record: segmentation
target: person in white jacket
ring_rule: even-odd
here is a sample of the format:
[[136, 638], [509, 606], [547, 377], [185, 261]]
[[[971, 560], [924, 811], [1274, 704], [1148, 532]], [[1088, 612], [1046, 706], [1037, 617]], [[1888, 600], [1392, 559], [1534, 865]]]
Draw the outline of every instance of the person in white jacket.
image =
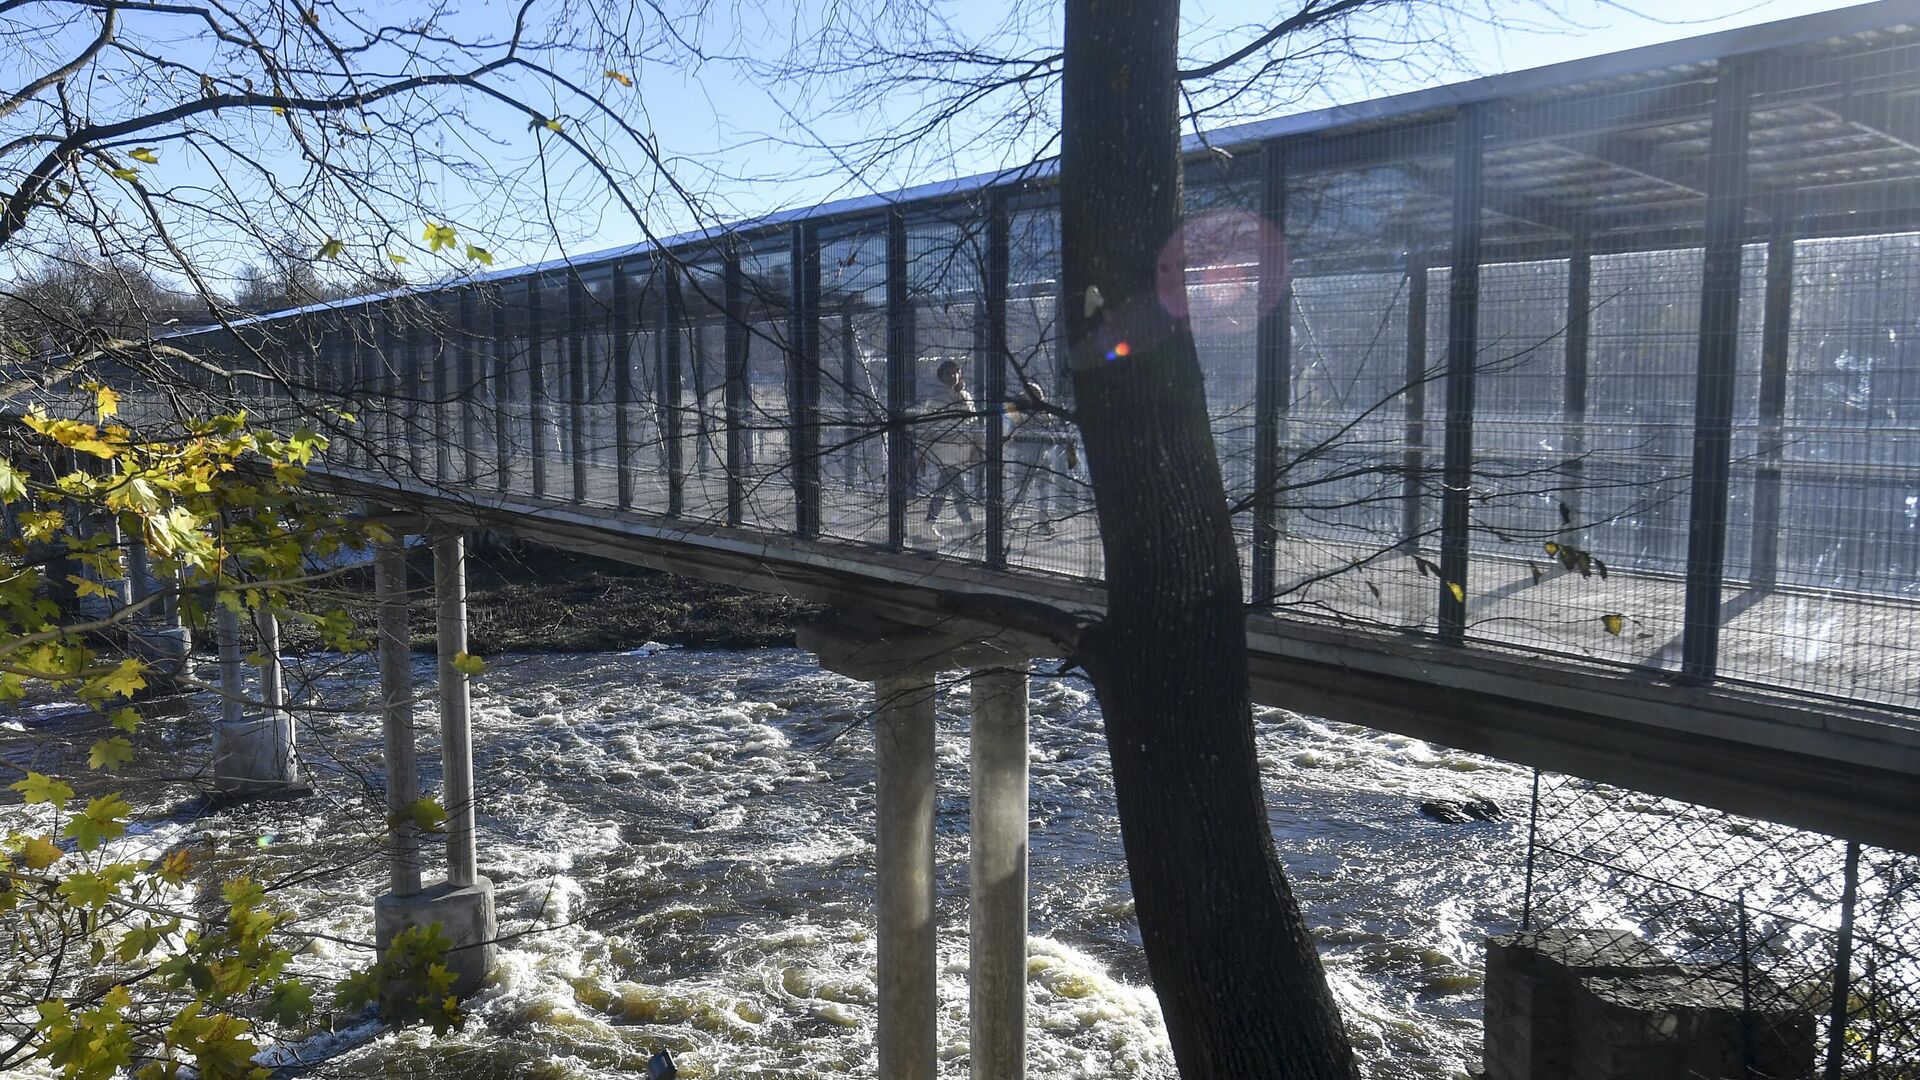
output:
[[924, 521], [925, 531], [933, 541], [945, 540], [936, 523], [949, 496], [962, 525], [972, 525], [971, 496], [966, 477], [981, 461], [983, 457], [973, 399], [967, 390], [961, 365], [950, 358], [939, 365], [936, 372], [940, 385], [924, 404], [923, 472], [931, 472], [930, 500]]

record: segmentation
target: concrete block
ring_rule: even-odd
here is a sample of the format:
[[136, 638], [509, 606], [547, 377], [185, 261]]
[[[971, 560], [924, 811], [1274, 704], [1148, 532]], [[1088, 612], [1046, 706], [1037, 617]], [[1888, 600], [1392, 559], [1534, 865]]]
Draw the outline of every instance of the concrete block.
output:
[[212, 776], [216, 793], [225, 798], [242, 798], [293, 793], [303, 790], [293, 752], [292, 716], [284, 711], [237, 721], [216, 720], [214, 727]]
[[495, 941], [498, 935], [492, 882], [482, 875], [471, 885], [457, 887], [443, 883], [406, 896], [382, 895], [375, 902], [376, 942], [382, 954], [397, 935], [407, 928], [439, 922], [453, 944], [447, 959], [448, 968], [456, 975], [455, 991], [464, 998], [481, 988], [497, 952]]
[[1741, 985], [1724, 969], [1683, 968], [1677, 971], [1583, 978], [1573, 994], [1574, 1080], [1636, 1080], [1653, 1077], [1685, 1077], [1712, 1080], [1796, 1080], [1813, 1075], [1815, 1052], [1815, 1022], [1809, 1010], [1789, 1002], [1781, 990], [1762, 979], [1752, 988], [1753, 1010], [1744, 1012]]
[[1628, 933], [1593, 929], [1554, 929], [1501, 935], [1488, 939], [1486, 955], [1484, 1060], [1488, 1080], [1569, 1080], [1574, 1075], [1572, 997], [1581, 978], [1675, 969], [1675, 965], [1657, 950]]
[[152, 625], [144, 626], [136, 624], [127, 630], [127, 647], [128, 653], [149, 666], [146, 676], [150, 689], [164, 685], [169, 688], [185, 672], [191, 656], [192, 644], [190, 631], [184, 626]]

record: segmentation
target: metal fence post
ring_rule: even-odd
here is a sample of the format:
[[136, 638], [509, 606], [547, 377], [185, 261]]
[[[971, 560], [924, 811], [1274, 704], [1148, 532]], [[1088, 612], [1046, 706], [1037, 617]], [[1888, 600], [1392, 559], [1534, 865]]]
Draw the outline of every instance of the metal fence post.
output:
[[683, 413], [682, 342], [684, 314], [678, 265], [668, 257], [661, 263], [663, 312], [659, 334], [659, 408], [661, 437], [664, 443], [668, 491], [668, 516], [679, 516], [683, 508], [685, 480], [684, 449], [682, 442]]
[[1003, 192], [989, 191], [986, 206], [986, 251], [984, 285], [985, 340], [979, 344], [982, 356], [979, 409], [985, 416], [985, 534], [987, 566], [1004, 569], [1008, 560], [1004, 474], [1005, 409], [1008, 397], [1006, 374], [1009, 355], [1007, 340], [1007, 296], [1010, 268], [1010, 217]]
[[496, 490], [504, 494], [509, 490], [511, 481], [512, 436], [506, 408], [510, 387], [510, 365], [509, 326], [506, 291], [498, 287], [493, 293], [490, 402], [493, 413], [495, 456]]
[[1291, 375], [1291, 313], [1292, 293], [1285, 241], [1285, 164], [1280, 142], [1264, 144], [1261, 201], [1263, 223], [1257, 287], [1259, 318], [1256, 342], [1252, 539], [1250, 596], [1254, 605], [1272, 603], [1276, 590], [1278, 545], [1283, 526], [1279, 507], [1281, 414], [1290, 403]]
[[792, 482], [795, 500], [795, 532], [802, 537], [816, 537], [820, 530], [821, 497], [819, 450], [820, 385], [819, 378], [820, 352], [818, 316], [821, 282], [818, 226], [802, 221], [791, 230], [791, 301], [789, 310], [788, 375]]
[[914, 401], [917, 363], [914, 315], [908, 281], [908, 238], [905, 212], [897, 209], [889, 214], [886, 248], [886, 275], [888, 415], [888, 548], [899, 551], [904, 545], [906, 509], [914, 479], [913, 433], [908, 428], [908, 413]]
[[1429, 285], [1426, 258], [1420, 253], [1409, 253], [1406, 266], [1407, 296], [1406, 352], [1404, 366], [1405, 448], [1403, 452], [1403, 467], [1400, 548], [1410, 554], [1417, 553], [1422, 530], [1425, 474], [1426, 420]]
[[586, 502], [589, 456], [586, 416], [587, 381], [584, 332], [587, 303], [585, 283], [577, 267], [570, 266], [567, 272], [566, 352], [568, 369], [568, 423], [570, 430], [566, 439], [571, 455], [571, 500], [576, 503]]
[[547, 490], [547, 462], [546, 429], [548, 410], [542, 318], [541, 283], [537, 276], [530, 276], [525, 283], [526, 317], [525, 339], [529, 385], [529, 449], [531, 461], [531, 487], [534, 498], [545, 497]]
[[1591, 335], [1591, 257], [1588, 233], [1583, 226], [1574, 231], [1568, 264], [1565, 359], [1562, 396], [1563, 420], [1566, 426], [1561, 467], [1562, 481], [1559, 494], [1563, 524], [1561, 535], [1563, 542], [1581, 545], [1582, 522], [1587, 510], [1583, 497], [1587, 443], [1586, 419], [1589, 393], [1589, 350]]
[[1837, 940], [1828, 1042], [1824, 1071], [1825, 1080], [1842, 1080], [1848, 1024], [1848, 1006], [1851, 995], [1851, 965], [1855, 912], [1857, 899], [1860, 846], [1858, 842], [1848, 842], [1846, 846], [1840, 926]]
[[610, 361], [613, 371], [614, 417], [614, 443], [617, 507], [624, 510], [632, 508], [634, 501], [633, 451], [631, 430], [632, 418], [632, 391], [631, 364], [633, 352], [634, 314], [628, 267], [623, 263], [615, 263], [612, 268], [611, 303], [611, 338]]
[[1714, 90], [1707, 168], [1706, 232], [1702, 278], [1681, 679], [1695, 684], [1713, 679], [1717, 671], [1731, 466], [1731, 435], [1738, 352], [1739, 316], [1747, 192], [1747, 153], [1750, 118], [1748, 100], [1752, 69], [1742, 61], [1722, 61]]
[[727, 523], [731, 526], [740, 526], [744, 517], [745, 478], [751, 458], [750, 405], [746, 370], [748, 335], [743, 299], [743, 274], [737, 246], [729, 242], [724, 258], [723, 273], [725, 393], [724, 398], [727, 432], [726, 447]]
[[1755, 469], [1749, 579], [1752, 588], [1769, 589], [1777, 583], [1782, 505], [1782, 468], [1785, 448], [1784, 425], [1790, 358], [1795, 243], [1790, 215], [1777, 213], [1767, 251], [1758, 408], [1759, 432], [1758, 463]]
[[458, 301], [458, 400], [460, 439], [462, 454], [461, 479], [468, 484], [473, 483], [479, 471], [477, 402], [479, 398], [479, 383], [477, 305], [474, 287], [460, 290]]
[[1478, 344], [1479, 287], [1484, 193], [1484, 142], [1489, 121], [1485, 105], [1465, 105], [1457, 114], [1454, 178], [1443, 475], [1438, 626], [1442, 641], [1460, 643], [1465, 638], [1473, 455], [1473, 413]]

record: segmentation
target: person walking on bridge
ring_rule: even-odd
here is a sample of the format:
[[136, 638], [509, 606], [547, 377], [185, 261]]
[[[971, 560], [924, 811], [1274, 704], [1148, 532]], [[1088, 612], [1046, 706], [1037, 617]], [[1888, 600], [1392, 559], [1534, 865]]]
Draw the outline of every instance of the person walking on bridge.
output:
[[984, 458], [976, 429], [975, 402], [966, 388], [961, 363], [947, 358], [935, 370], [940, 384], [925, 404], [924, 472], [931, 471], [933, 476], [928, 507], [924, 521], [925, 538], [938, 544], [947, 540], [936, 523], [949, 496], [960, 522], [970, 529], [973, 523], [972, 496], [967, 484], [968, 475]]

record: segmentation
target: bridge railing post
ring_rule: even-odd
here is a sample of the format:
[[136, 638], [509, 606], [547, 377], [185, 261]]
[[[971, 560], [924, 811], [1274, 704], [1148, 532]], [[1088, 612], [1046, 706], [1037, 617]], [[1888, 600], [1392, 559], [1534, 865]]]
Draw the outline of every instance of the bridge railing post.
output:
[[1757, 464], [1755, 468], [1749, 582], [1754, 589], [1772, 589], [1778, 582], [1785, 438], [1784, 427], [1790, 361], [1795, 245], [1792, 216], [1784, 212], [1777, 212], [1767, 250], [1758, 408], [1760, 429]]
[[542, 282], [538, 275], [528, 276], [524, 286], [526, 315], [523, 337], [523, 347], [528, 376], [528, 424], [531, 489], [534, 498], [544, 498], [548, 491], [549, 453], [547, 431], [550, 404], [546, 373], [546, 346], [543, 336], [545, 332], [542, 306]]
[[751, 415], [747, 377], [748, 326], [746, 320], [743, 273], [737, 240], [729, 238], [725, 248], [723, 266], [723, 297], [724, 313], [723, 342], [725, 373], [724, 405], [726, 417], [726, 522], [732, 527], [743, 523], [747, 472], [751, 458]]
[[568, 381], [567, 392], [568, 401], [566, 442], [571, 456], [571, 500], [579, 504], [587, 500], [590, 445], [587, 418], [587, 379], [585, 345], [585, 329], [588, 307], [586, 286], [577, 266], [569, 266], [566, 275], [567, 300], [565, 342]]
[[1403, 370], [1405, 441], [1402, 457], [1403, 476], [1402, 480], [1400, 546], [1407, 554], [1417, 554], [1425, 523], [1425, 501], [1427, 422], [1427, 395], [1429, 332], [1428, 308], [1430, 297], [1426, 253], [1411, 252], [1406, 262], [1407, 295], [1406, 352]]
[[470, 287], [459, 290], [457, 324], [454, 332], [457, 342], [457, 404], [459, 443], [461, 450], [460, 481], [471, 486], [480, 475], [479, 452], [479, 425], [480, 375], [478, 357], [480, 328], [478, 320], [475, 288]]
[[819, 316], [821, 283], [820, 246], [817, 224], [802, 221], [791, 229], [791, 290], [787, 360], [787, 382], [790, 398], [790, 465], [795, 503], [794, 526], [797, 536], [814, 537], [820, 533], [821, 496], [820, 479], [820, 349]]
[[1587, 483], [1585, 460], [1588, 449], [1587, 417], [1590, 379], [1589, 373], [1592, 303], [1591, 293], [1592, 259], [1587, 231], [1583, 228], [1574, 231], [1569, 257], [1566, 300], [1565, 363], [1562, 392], [1562, 408], [1565, 431], [1558, 497], [1564, 505], [1562, 542], [1584, 547], [1584, 521], [1587, 511], [1585, 495]]
[[1730, 488], [1732, 427], [1738, 355], [1739, 317], [1747, 194], [1747, 167], [1752, 67], [1747, 61], [1722, 61], [1715, 81], [1707, 165], [1706, 235], [1702, 276], [1681, 678], [1688, 683], [1710, 682], [1717, 674]]
[[915, 315], [910, 292], [906, 211], [897, 208], [889, 213], [886, 244], [887, 390], [888, 429], [887, 444], [888, 468], [888, 548], [896, 551], [904, 548], [906, 513], [914, 482], [914, 433], [907, 424], [916, 397], [917, 355]]
[[1008, 561], [1007, 512], [1005, 493], [1005, 412], [1008, 400], [1007, 369], [1011, 358], [1007, 333], [1007, 299], [1010, 269], [1010, 214], [1004, 192], [990, 190], [985, 205], [986, 247], [983, 279], [984, 339], [977, 344], [981, 356], [978, 409], [985, 413], [985, 557], [988, 567], [1004, 568]]
[[633, 468], [633, 390], [631, 369], [637, 300], [631, 286], [632, 264], [617, 262], [612, 267], [610, 324], [611, 328], [610, 363], [612, 367], [616, 504], [619, 509], [631, 509], [635, 501], [635, 480]]
[[1278, 491], [1280, 479], [1281, 417], [1291, 398], [1291, 286], [1284, 235], [1286, 221], [1285, 164], [1280, 142], [1268, 142], [1263, 146], [1261, 207], [1264, 220], [1258, 270], [1259, 321], [1256, 328], [1256, 350], [1253, 521], [1249, 595], [1255, 605], [1272, 602], [1276, 586], [1279, 539], [1283, 530]]
[[490, 373], [488, 403], [492, 412], [493, 466], [496, 492], [503, 494], [511, 488], [512, 441], [513, 433], [508, 410], [512, 398], [510, 377], [512, 360], [509, 313], [509, 295], [503, 287], [495, 287], [491, 291]]
[[457, 664], [467, 649], [467, 600], [465, 540], [459, 532], [449, 532], [433, 537], [438, 665], [438, 687], [443, 750], [443, 799], [447, 820], [448, 882], [455, 887], [475, 884], [477, 868], [469, 677]]
[[669, 257], [661, 261], [663, 314], [659, 336], [659, 383], [658, 390], [660, 429], [667, 475], [667, 514], [678, 517], [684, 509], [685, 461], [683, 438], [685, 404], [683, 400], [683, 342], [685, 317], [678, 264]]
[[1445, 374], [1446, 395], [1441, 526], [1438, 632], [1442, 641], [1460, 643], [1466, 632], [1473, 459], [1473, 423], [1478, 341], [1478, 325], [1484, 193], [1484, 147], [1488, 125], [1487, 106], [1473, 103], [1459, 109], [1456, 121], [1447, 363]]

